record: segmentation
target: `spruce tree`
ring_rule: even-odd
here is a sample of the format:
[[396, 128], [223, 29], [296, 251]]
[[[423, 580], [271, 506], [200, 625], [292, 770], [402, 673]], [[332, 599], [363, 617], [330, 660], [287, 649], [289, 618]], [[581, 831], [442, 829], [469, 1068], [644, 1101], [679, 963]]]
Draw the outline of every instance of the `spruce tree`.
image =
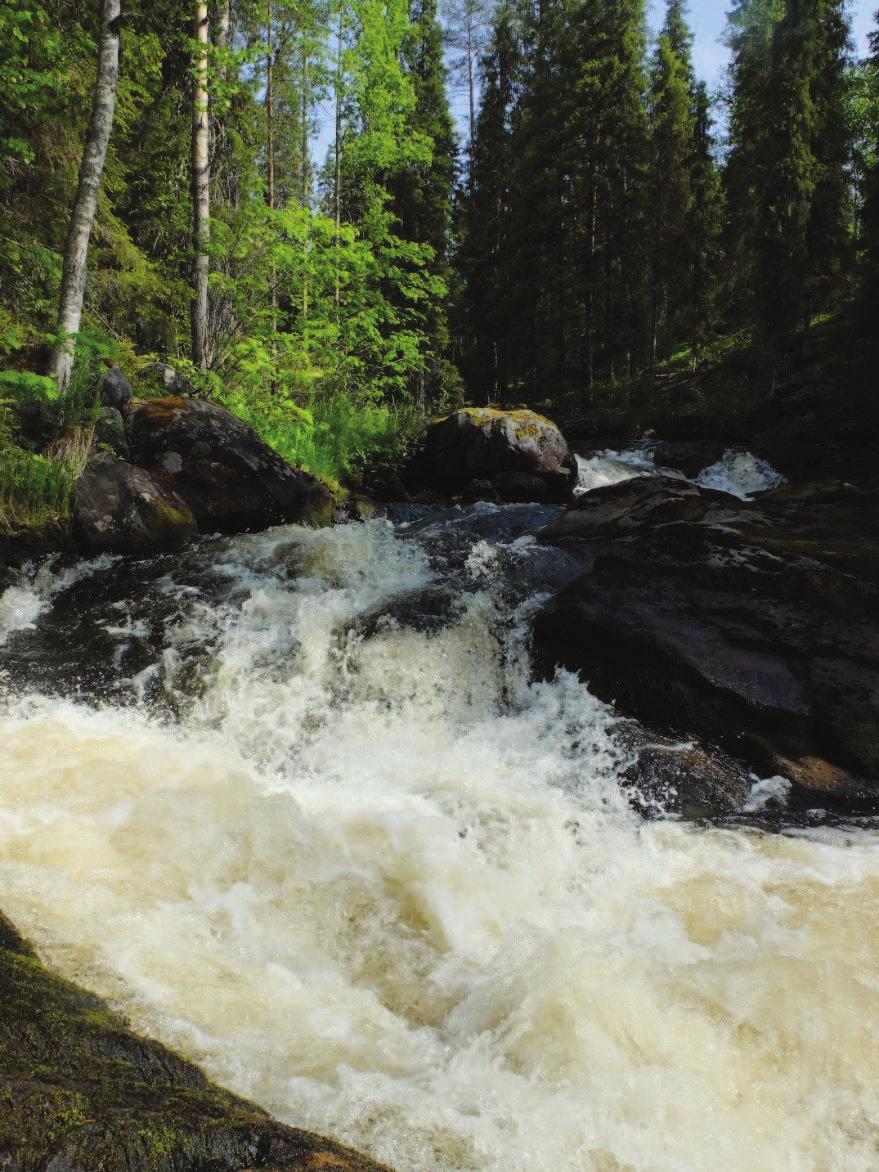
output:
[[461, 202], [461, 241], [457, 260], [462, 276], [461, 302], [458, 315], [458, 334], [462, 346], [461, 363], [470, 391], [481, 403], [504, 402], [510, 391], [511, 312], [510, 188], [513, 159], [511, 127], [516, 73], [519, 57], [512, 12], [505, 5], [496, 13], [489, 48], [481, 63], [482, 100], [473, 141], [471, 174]]
[[652, 63], [649, 98], [651, 145], [648, 212], [651, 242], [651, 285], [650, 298], [651, 320], [651, 363], [688, 329], [681, 315], [690, 308], [689, 284], [694, 205], [693, 163], [696, 140], [696, 125], [689, 37], [680, 0], [671, 0]]
[[846, 164], [849, 150], [843, 110], [848, 28], [843, 6], [835, 0], [739, 0], [731, 18], [733, 101], [731, 124], [733, 150], [729, 165], [732, 239], [737, 242], [738, 306], [765, 350], [771, 385], [784, 370], [795, 338], [805, 336], [817, 295], [825, 304], [838, 281], [845, 245]]
[[437, 19], [437, 0], [413, 0], [410, 10], [410, 27], [403, 46], [403, 65], [414, 92], [414, 104], [407, 115], [405, 135], [422, 143], [425, 150], [390, 178], [391, 209], [397, 220], [396, 230], [401, 239], [424, 246], [425, 267], [422, 274], [431, 289], [424, 304], [423, 327], [428, 339], [429, 367], [426, 380], [421, 379], [420, 398], [424, 406], [440, 397], [446, 371], [445, 358], [449, 340], [448, 315], [448, 292], [451, 281], [449, 257], [452, 204], [456, 167], [456, 145], [447, 96], [442, 32]]

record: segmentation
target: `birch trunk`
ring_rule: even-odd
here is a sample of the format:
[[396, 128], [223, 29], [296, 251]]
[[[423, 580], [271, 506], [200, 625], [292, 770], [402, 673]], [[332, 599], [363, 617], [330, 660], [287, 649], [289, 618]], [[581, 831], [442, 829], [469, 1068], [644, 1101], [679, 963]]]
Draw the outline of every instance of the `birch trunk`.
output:
[[74, 362], [76, 335], [80, 330], [87, 272], [88, 250], [96, 212], [103, 170], [114, 119], [119, 70], [119, 26], [121, 22], [121, 0], [103, 0], [101, 10], [101, 42], [91, 118], [80, 168], [77, 191], [71, 215], [64, 254], [58, 318], [58, 342], [53, 352], [51, 372], [62, 394], [66, 392]]
[[209, 27], [207, 2], [194, 1], [194, 33], [197, 46], [193, 99], [192, 158], [193, 240], [195, 256], [193, 270], [192, 337], [192, 359], [197, 366], [207, 369], [210, 364], [209, 333], [209, 298], [208, 287], [210, 264], [208, 251], [210, 239], [210, 139], [208, 82]]

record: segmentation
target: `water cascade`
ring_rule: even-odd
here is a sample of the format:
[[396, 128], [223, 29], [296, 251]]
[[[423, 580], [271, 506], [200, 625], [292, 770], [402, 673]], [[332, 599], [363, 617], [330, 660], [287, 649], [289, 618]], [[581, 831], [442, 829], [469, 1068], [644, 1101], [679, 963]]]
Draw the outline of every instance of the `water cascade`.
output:
[[[824, 824], [774, 835], [743, 823], [710, 827], [636, 816], [616, 783], [624, 761], [614, 714], [572, 677], [530, 682], [527, 623], [545, 585], [572, 573], [564, 552], [542, 550], [529, 535], [554, 510], [480, 505], [466, 510], [399, 510], [392, 519], [316, 532], [289, 526], [256, 536], [206, 540], [179, 557], [32, 568], [1, 596], [3, 698], [0, 707], [0, 878], [4, 909], [32, 936], [50, 963], [123, 1007], [137, 1027], [186, 1052], [222, 1083], [255, 1099], [280, 1118], [343, 1138], [403, 1170], [558, 1170], [875, 1169], [879, 1147], [879, 855], [874, 832]], [[784, 799], [783, 789], [756, 778], [752, 808]]]

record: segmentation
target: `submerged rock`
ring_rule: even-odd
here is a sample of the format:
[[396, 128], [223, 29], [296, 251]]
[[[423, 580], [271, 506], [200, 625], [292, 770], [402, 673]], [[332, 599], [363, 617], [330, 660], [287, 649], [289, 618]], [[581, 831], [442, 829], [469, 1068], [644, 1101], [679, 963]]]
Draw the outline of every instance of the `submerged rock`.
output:
[[230, 1172], [241, 1169], [287, 1169], [294, 1172], [381, 1172], [380, 1165], [330, 1140], [274, 1122], [258, 1108], [210, 1084], [200, 1070], [163, 1046], [135, 1034], [100, 1000], [48, 971], [16, 929], [0, 915], [0, 1166], [10, 1172], [37, 1172], [43, 1170], [78, 1172]]
[[324, 483], [304, 470], [292, 468], [245, 424], [221, 407], [201, 401], [178, 398], [157, 398], [134, 404], [129, 416], [129, 434], [132, 458], [186, 500], [203, 532], [230, 533], [261, 530], [282, 523], [328, 524], [333, 520], [334, 500]]
[[565, 544], [578, 538], [593, 541], [594, 566], [542, 609], [534, 624], [534, 646], [540, 672], [550, 674], [558, 664], [579, 672], [601, 698], [652, 724], [719, 743], [765, 775], [777, 773], [810, 790], [857, 805], [874, 804], [879, 797], [879, 515], [876, 505], [784, 499], [748, 505], [681, 485], [672, 490], [632, 481], [590, 494], [598, 503], [574, 510], [541, 534], [541, 540]]
[[434, 422], [428, 429], [417, 473], [430, 483], [451, 492], [464, 492], [473, 481], [490, 481], [500, 498], [515, 502], [565, 498], [573, 489], [575, 478], [568, 444], [556, 424], [531, 410], [521, 409], [506, 411], [493, 408], [465, 408]]
[[188, 505], [172, 489], [154, 479], [148, 472], [104, 452], [92, 459], [75, 487], [73, 498], [73, 527], [76, 540], [87, 552], [138, 553], [154, 553], [178, 548], [199, 532], [194, 517]]

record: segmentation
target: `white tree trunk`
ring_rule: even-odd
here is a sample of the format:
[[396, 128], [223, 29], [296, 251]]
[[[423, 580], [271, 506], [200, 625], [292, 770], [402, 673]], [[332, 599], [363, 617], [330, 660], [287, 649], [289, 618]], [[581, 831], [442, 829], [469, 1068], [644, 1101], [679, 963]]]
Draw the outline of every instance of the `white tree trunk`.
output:
[[208, 87], [209, 37], [208, 4], [199, 0], [194, 1], [194, 32], [197, 48], [193, 97], [192, 158], [193, 240], [195, 257], [193, 275], [194, 293], [192, 307], [192, 360], [198, 366], [206, 369], [210, 366], [208, 282], [210, 266], [208, 249], [210, 240], [210, 140]]
[[97, 207], [103, 170], [114, 119], [119, 70], [119, 27], [121, 20], [121, 0], [103, 0], [101, 10], [101, 42], [91, 118], [80, 168], [77, 191], [71, 215], [64, 255], [58, 319], [58, 341], [53, 353], [51, 372], [62, 394], [67, 390], [74, 362], [76, 335], [80, 330], [87, 272], [88, 249]]

